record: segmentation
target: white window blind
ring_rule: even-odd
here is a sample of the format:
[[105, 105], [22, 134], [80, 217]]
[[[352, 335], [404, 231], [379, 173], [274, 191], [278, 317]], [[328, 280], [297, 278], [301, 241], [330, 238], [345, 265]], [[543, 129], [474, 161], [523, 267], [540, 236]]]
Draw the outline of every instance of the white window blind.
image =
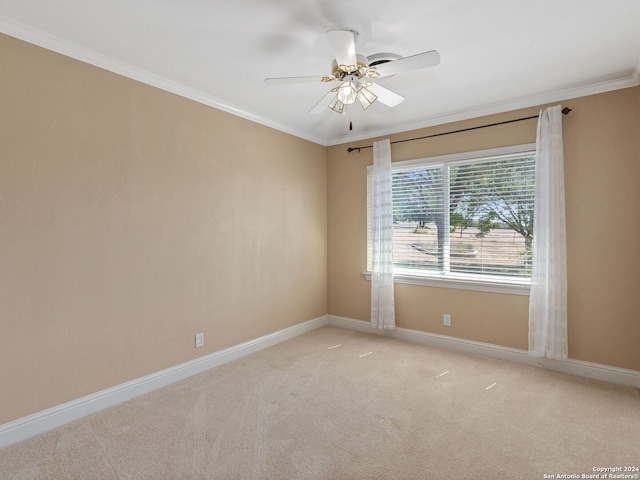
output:
[[393, 181], [394, 248], [394, 269], [399, 272], [483, 281], [511, 282], [521, 284], [530, 281], [532, 252], [535, 163], [535, 150], [522, 150], [503, 154], [488, 155], [482, 152], [405, 162], [394, 164]]

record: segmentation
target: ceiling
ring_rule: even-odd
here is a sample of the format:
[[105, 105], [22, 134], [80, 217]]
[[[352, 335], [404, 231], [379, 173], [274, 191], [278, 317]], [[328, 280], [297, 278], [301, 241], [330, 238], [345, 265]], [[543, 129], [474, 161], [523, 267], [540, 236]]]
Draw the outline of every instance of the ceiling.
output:
[[[323, 0], [0, 0], [0, 31], [7, 34], [323, 145], [331, 145], [633, 86], [640, 84], [640, 1], [636, 0]], [[365, 55], [386, 52], [407, 56], [431, 50], [440, 51], [441, 63], [437, 67], [380, 79], [376, 82], [404, 96], [406, 100], [394, 109], [376, 102], [365, 112], [355, 104], [347, 116], [329, 110], [315, 116], [307, 113], [333, 85], [319, 82], [294, 85], [264, 85], [267, 77], [319, 75], [330, 73], [332, 57], [325, 32], [334, 27], [358, 31], [357, 52]]]

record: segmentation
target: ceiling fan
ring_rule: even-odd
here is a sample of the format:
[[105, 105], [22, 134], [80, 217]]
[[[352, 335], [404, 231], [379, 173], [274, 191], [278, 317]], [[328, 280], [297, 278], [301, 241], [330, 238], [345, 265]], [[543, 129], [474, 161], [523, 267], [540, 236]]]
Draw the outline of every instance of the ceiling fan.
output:
[[440, 63], [440, 54], [434, 50], [410, 56], [404, 58], [394, 54], [377, 54], [366, 57], [356, 53], [355, 43], [359, 32], [343, 29], [332, 29], [327, 32], [327, 38], [335, 59], [332, 64], [332, 69], [330, 75], [320, 76], [286, 77], [265, 79], [265, 84], [291, 84], [321, 82], [340, 82], [340, 85], [333, 88], [311, 109], [309, 113], [319, 113], [328, 108], [340, 114], [345, 113], [348, 105], [358, 102], [365, 110], [377, 100], [388, 107], [394, 107], [403, 101], [404, 97], [372, 81], [376, 79], [435, 66]]

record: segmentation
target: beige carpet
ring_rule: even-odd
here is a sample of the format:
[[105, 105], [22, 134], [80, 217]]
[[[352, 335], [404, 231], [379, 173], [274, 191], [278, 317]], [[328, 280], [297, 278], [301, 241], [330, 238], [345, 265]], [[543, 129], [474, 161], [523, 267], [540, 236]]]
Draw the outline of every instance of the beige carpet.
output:
[[594, 474], [594, 467], [640, 466], [640, 394], [639, 390], [514, 364], [455, 353], [333, 327], [326, 327], [99, 413], [40, 436], [0, 450], [0, 478], [5, 479], [496, 479], [543, 479], [547, 476]]

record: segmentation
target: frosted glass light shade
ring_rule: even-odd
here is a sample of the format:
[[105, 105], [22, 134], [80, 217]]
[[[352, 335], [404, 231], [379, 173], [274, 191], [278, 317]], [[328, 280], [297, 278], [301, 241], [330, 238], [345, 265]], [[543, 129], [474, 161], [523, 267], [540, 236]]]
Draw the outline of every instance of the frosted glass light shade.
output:
[[345, 105], [338, 99], [338, 95], [336, 95], [336, 96], [329, 105], [329, 108], [337, 113], [342, 114], [344, 111]]
[[360, 103], [364, 111], [377, 100], [377, 96], [370, 91], [363, 85], [359, 90], [357, 95], [357, 99]]
[[349, 78], [338, 88], [337, 95], [338, 100], [344, 104], [347, 105], [355, 103], [358, 93], [357, 87], [353, 80]]

